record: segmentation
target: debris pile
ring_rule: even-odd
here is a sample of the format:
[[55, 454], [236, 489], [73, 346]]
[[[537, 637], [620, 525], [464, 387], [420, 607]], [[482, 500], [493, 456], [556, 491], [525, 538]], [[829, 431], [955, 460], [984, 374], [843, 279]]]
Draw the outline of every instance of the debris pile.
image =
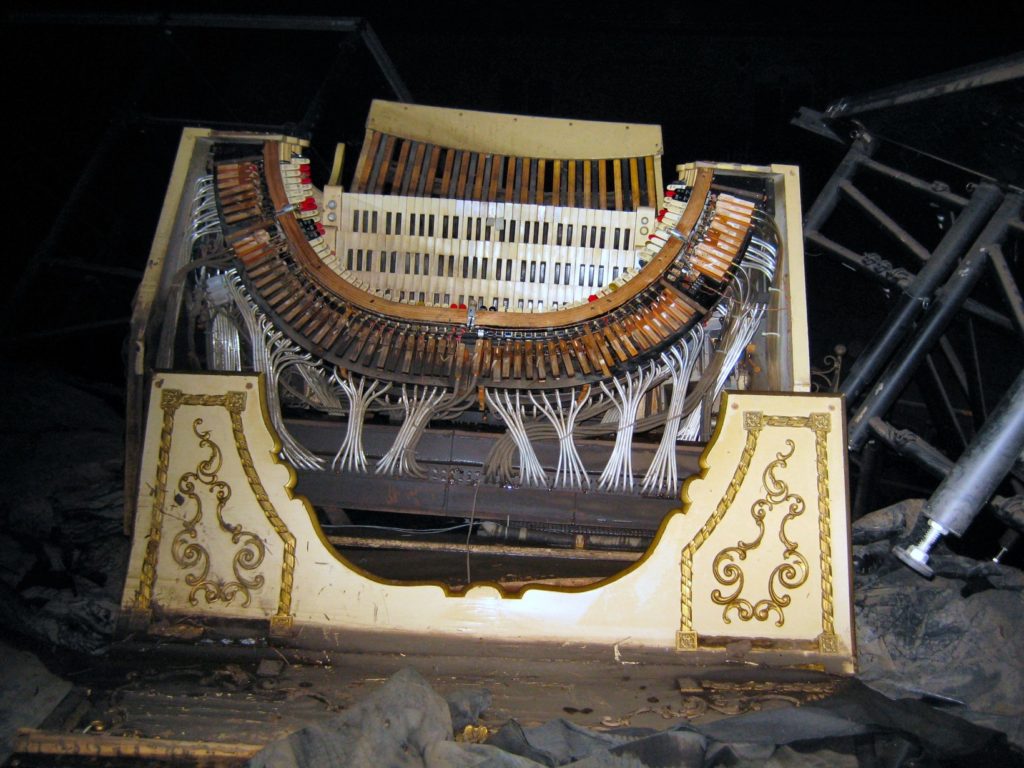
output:
[[46, 648], [95, 653], [107, 647], [114, 627], [129, 546], [123, 532], [123, 420], [115, 406], [100, 396], [55, 379], [51, 373], [17, 369], [6, 375], [6, 396], [0, 415], [0, 517], [0, 620], [11, 631]]

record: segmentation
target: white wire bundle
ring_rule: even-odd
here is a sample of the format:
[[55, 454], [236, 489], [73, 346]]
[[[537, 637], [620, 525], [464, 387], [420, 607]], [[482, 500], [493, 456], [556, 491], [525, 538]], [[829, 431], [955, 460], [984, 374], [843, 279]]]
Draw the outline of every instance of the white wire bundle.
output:
[[236, 273], [230, 272], [227, 286], [244, 321], [250, 340], [254, 368], [266, 375], [267, 406], [273, 425], [281, 438], [282, 446], [281, 456], [296, 466], [304, 469], [319, 470], [324, 469], [324, 460], [311, 452], [299, 443], [285, 427], [280, 404], [279, 387], [281, 374], [287, 367], [298, 364], [309, 364], [312, 360], [311, 355], [302, 353], [300, 349], [283, 336], [258, 309], [245, 294]]
[[674, 495], [678, 490], [678, 472], [675, 448], [690, 378], [705, 337], [703, 325], [697, 324], [682, 343], [672, 347], [662, 355], [662, 360], [671, 377], [672, 392], [665, 416], [665, 424], [660, 442], [642, 484], [641, 492]]
[[[523, 486], [536, 487], [547, 487], [547, 476], [537, 457], [529, 437], [526, 433], [523, 418], [523, 410], [519, 390], [515, 392], [514, 402], [508, 391], [497, 391], [485, 390], [485, 398], [492, 410], [500, 416], [505, 423], [510, 437], [518, 450], [519, 458], [519, 484]], [[508, 476], [496, 478], [507, 483], [512, 478]]]
[[618, 414], [618, 422], [613, 449], [599, 480], [598, 487], [603, 490], [624, 491], [631, 491], [633, 487], [632, 456], [632, 443], [638, 410], [644, 395], [650, 386], [657, 372], [657, 366], [653, 363], [645, 368], [641, 367], [636, 373], [624, 375], [625, 384], [621, 383], [616, 377], [612, 379], [614, 393], [602, 381], [600, 386]]
[[441, 387], [428, 387], [416, 385], [409, 387], [403, 385], [399, 401], [403, 409], [405, 417], [392, 446], [378, 462], [375, 470], [376, 474], [389, 474], [397, 476], [410, 476], [421, 478], [426, 475], [415, 459], [415, 447], [431, 415], [435, 413], [446, 397], [446, 390]]
[[344, 409], [333, 387], [330, 386], [322, 361], [318, 360], [313, 364], [300, 364], [295, 367], [306, 385], [305, 393], [300, 393], [300, 398], [310, 405], [332, 415], [339, 416], [343, 414]]
[[[763, 304], [744, 304], [731, 313], [725, 330], [720, 338], [716, 356], [716, 370], [714, 381], [701, 402], [712, 402], [717, 398], [737, 364], [742, 354], [753, 337], [766, 310]], [[701, 416], [702, 408], [699, 404], [685, 418], [679, 428], [678, 440], [696, 440], [700, 439]]]
[[367, 462], [363, 446], [363, 429], [366, 415], [373, 402], [381, 397], [390, 389], [391, 385], [375, 379], [370, 386], [366, 387], [367, 378], [360, 377], [357, 384], [354, 377], [349, 373], [345, 378], [340, 375], [336, 367], [331, 378], [346, 396], [349, 403], [345, 437], [330, 466], [337, 471], [367, 472]]
[[216, 204], [215, 183], [212, 175], [206, 175], [198, 178], [194, 187], [190, 220], [190, 246], [204, 236], [221, 233], [221, 223]]
[[207, 336], [207, 359], [210, 368], [217, 371], [242, 371], [241, 356], [238, 329], [228, 316], [218, 309], [214, 312]]
[[758, 270], [767, 277], [770, 282], [775, 276], [777, 260], [777, 253], [774, 245], [755, 235], [751, 239], [744, 260], [744, 266]]
[[576, 396], [576, 392], [573, 388], [569, 393], [568, 407], [563, 407], [560, 392], [556, 390], [550, 400], [547, 392], [540, 392], [540, 402], [531, 390], [529, 394], [531, 402], [548, 420], [554, 429], [559, 441], [559, 457], [552, 486], [571, 489], [589, 487], [590, 481], [573, 441], [573, 432], [576, 419], [588, 398]]

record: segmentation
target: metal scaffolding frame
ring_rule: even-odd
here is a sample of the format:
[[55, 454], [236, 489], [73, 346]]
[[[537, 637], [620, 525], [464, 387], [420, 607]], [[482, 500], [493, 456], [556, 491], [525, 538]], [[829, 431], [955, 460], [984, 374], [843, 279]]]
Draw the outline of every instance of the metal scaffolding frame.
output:
[[[1018, 375], [990, 414], [986, 407], [994, 386], [979, 358], [975, 320], [982, 320], [989, 331], [1012, 335], [1017, 343], [999, 364], [1008, 368], [1024, 343], [1024, 304], [1007, 254], [1019, 259], [1024, 242], [1023, 191], [980, 174], [958, 191], [946, 183], [926, 180], [895, 162], [882, 160], [887, 141], [866, 127], [873, 113], [911, 102], [938, 100], [949, 94], [1024, 77], [1024, 56], [1020, 55], [835, 102], [822, 113], [803, 108], [793, 123], [849, 147], [805, 217], [805, 237], [808, 253], [821, 253], [892, 293], [882, 327], [835, 387], [848, 398], [848, 447], [860, 470], [854, 502], [855, 514], [870, 511], [867, 500], [879, 472], [881, 450], [904, 455], [940, 483], [926, 504], [916, 528], [893, 552], [922, 575], [930, 575], [928, 560], [932, 548], [946, 535], [962, 536], [983, 509], [990, 508], [1009, 529], [998, 542], [998, 560], [1020, 539], [1015, 526], [1024, 477], [1021, 467], [1024, 433], [1024, 366], [1015, 366]], [[922, 377], [933, 394], [931, 408], [945, 416], [963, 451], [955, 460], [911, 430], [898, 428], [887, 420], [914, 377]], [[940, 206], [952, 211], [952, 222], [932, 249], [922, 244], [903, 222], [915, 206]], [[875, 253], [843, 241], [850, 227], [837, 234], [825, 234], [843, 214], [869, 222], [882, 245]], [[900, 190], [888, 208], [876, 202], [863, 187], [889, 185]], [[1003, 306], [1000, 310], [971, 294], [986, 276]], [[966, 327], [966, 355], [949, 332], [956, 321]], [[969, 412], [971, 424], [962, 424], [961, 411]], [[997, 494], [1009, 488], [1010, 498]]]

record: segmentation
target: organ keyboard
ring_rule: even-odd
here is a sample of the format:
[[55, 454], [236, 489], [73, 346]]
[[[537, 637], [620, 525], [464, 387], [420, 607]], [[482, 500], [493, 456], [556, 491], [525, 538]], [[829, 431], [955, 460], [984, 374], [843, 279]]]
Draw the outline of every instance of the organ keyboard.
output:
[[[428, 479], [415, 447], [432, 420], [484, 421], [507, 429], [480, 470], [480, 479], [560, 489], [675, 495], [677, 441], [706, 438], [717, 395], [725, 385], [777, 390], [806, 390], [807, 372], [795, 169], [698, 163], [678, 167], [679, 177], [665, 186], [661, 177], [661, 136], [658, 127], [521, 117], [374, 102], [350, 187], [315, 187], [306, 143], [286, 137], [199, 133], [187, 178], [195, 196], [180, 213], [194, 232], [166, 266], [163, 330], [155, 357], [170, 368], [184, 336], [207, 335], [207, 367], [251, 368], [267, 374], [272, 419], [283, 439], [283, 455], [304, 471], [324, 471], [330, 458], [290, 435], [281, 404], [345, 417], [345, 437], [331, 465], [342, 471]], [[362, 423], [375, 413], [396, 423], [393, 447], [369, 462], [362, 444]], [[604, 435], [617, 441], [603, 468], [583, 466], [573, 440]], [[661, 447], [635, 484], [630, 458], [633, 435], [650, 431]], [[533, 443], [559, 439], [557, 466], [541, 466]], [[169, 274], [184, 275], [193, 301], [176, 304]], [[182, 321], [182, 306], [203, 307]], [[179, 337], [181, 322], [196, 323]]]

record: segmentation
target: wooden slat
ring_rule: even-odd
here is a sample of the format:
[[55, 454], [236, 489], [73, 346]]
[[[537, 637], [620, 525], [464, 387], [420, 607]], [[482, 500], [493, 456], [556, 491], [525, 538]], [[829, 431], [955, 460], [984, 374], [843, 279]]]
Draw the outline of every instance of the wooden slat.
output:
[[634, 345], [630, 334], [624, 323], [619, 322], [615, 322], [609, 325], [612, 333], [616, 335], [620, 342], [624, 347], [630, 357], [635, 357], [640, 353]]
[[441, 147], [437, 145], [432, 145], [430, 151], [431, 153], [424, 185], [425, 196], [434, 197], [434, 184], [439, 163]]
[[458, 174], [458, 178], [455, 191], [455, 197], [461, 199], [465, 199], [465, 193], [472, 153], [459, 151], [458, 154], [460, 162], [460, 168]]
[[569, 207], [576, 207], [576, 160], [568, 160], [568, 166], [567, 189], [567, 196], [566, 205]]
[[553, 161], [552, 196], [552, 206], [560, 206], [560, 192], [562, 173], [562, 160], [557, 159]]
[[607, 209], [607, 181], [606, 160], [598, 160], [598, 188], [599, 198], [598, 203], [595, 207], [602, 209]]
[[416, 151], [414, 156], [411, 175], [409, 179], [409, 184], [403, 194], [413, 194], [420, 195], [418, 188], [426, 149], [425, 143], [417, 143]]
[[614, 187], [614, 200], [615, 210], [619, 211], [623, 210], [623, 183], [621, 161], [617, 159], [612, 160]]
[[544, 205], [545, 201], [544, 193], [544, 189], [546, 169], [546, 162], [543, 158], [537, 161], [536, 195], [536, 205]]
[[442, 174], [440, 194], [441, 197], [450, 197], [450, 189], [452, 182], [452, 176], [455, 158], [457, 151], [453, 149], [446, 149], [446, 156]]
[[394, 174], [391, 180], [390, 189], [392, 194], [404, 194], [407, 187], [406, 168], [411, 147], [412, 142], [408, 140], [402, 140], [397, 163]]
[[593, 369], [581, 337], [575, 337], [568, 342], [576, 361], [579, 365], [584, 375], [589, 375]]
[[47, 733], [30, 729], [19, 729], [14, 744], [16, 754], [43, 755], [58, 757], [75, 757], [85, 759], [109, 759], [116, 758], [137, 761], [167, 762], [176, 764], [217, 765], [239, 764], [255, 755], [264, 745], [243, 743], [203, 741], [114, 736], [107, 734], [85, 734]]
[[490, 155], [474, 155], [476, 165], [474, 175], [471, 199], [478, 200], [482, 200], [484, 177], [485, 171], [487, 167], [487, 160], [490, 159]]
[[592, 193], [592, 161], [583, 161], [583, 206], [589, 208], [593, 208]]
[[498, 185], [504, 161], [504, 156], [493, 156], [490, 168], [490, 177], [488, 183], [487, 201], [493, 202], [497, 200], [497, 195]]
[[355, 173], [353, 188], [353, 192], [366, 192], [370, 173], [373, 165], [373, 161], [378, 149], [381, 139], [381, 133], [369, 129], [366, 134]]
[[637, 210], [640, 206], [640, 185], [638, 159], [632, 156], [629, 160], [630, 192], [630, 210]]
[[505, 184], [505, 202], [512, 202], [514, 198], [514, 185], [517, 157], [510, 155], [507, 161]]
[[648, 199], [646, 204], [657, 209], [660, 205], [659, 189], [658, 189], [654, 163], [656, 159], [652, 156], [645, 156], [644, 161], [646, 176], [646, 182]]
[[375, 176], [371, 174], [370, 183], [374, 194], [381, 194], [383, 190], [384, 185], [390, 166], [391, 157], [394, 151], [394, 145], [396, 140], [394, 136], [387, 136], [383, 143], [382, 155], [380, 165], [377, 169]]

